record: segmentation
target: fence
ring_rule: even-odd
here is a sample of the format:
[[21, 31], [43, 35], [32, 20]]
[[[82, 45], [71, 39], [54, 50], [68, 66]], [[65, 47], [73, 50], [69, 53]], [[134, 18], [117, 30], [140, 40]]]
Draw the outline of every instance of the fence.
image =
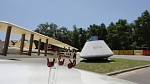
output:
[[112, 50], [115, 56], [116, 55], [138, 55], [136, 56], [141, 55], [150, 56], [150, 50]]

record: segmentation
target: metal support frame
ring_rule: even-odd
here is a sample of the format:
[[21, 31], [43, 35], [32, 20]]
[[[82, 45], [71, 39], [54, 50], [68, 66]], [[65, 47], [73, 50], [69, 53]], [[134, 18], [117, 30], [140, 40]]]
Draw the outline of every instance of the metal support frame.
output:
[[45, 50], [45, 56], [47, 56], [48, 44], [48, 39], [46, 39], [46, 43], [44, 47], [46, 48], [44, 48]]
[[23, 54], [24, 43], [25, 39], [25, 34], [22, 34], [20, 47], [20, 54]]
[[3, 55], [6, 56], [7, 54], [9, 42], [11, 32], [12, 26], [8, 26], [7, 29], [5, 40], [4, 48], [3, 51]]
[[33, 41], [34, 37], [34, 34], [31, 34], [30, 39], [30, 43], [29, 48], [28, 55], [31, 56], [32, 50]]
[[39, 39], [38, 46], [38, 57], [40, 55], [41, 43], [41, 39]]

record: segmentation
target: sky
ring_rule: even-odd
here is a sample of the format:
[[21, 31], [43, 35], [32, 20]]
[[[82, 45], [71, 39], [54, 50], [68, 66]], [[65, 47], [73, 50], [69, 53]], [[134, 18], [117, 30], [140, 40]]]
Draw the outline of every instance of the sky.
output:
[[[99, 24], [103, 23], [107, 26], [112, 22], [116, 23], [119, 19], [125, 19], [130, 23], [137, 19], [146, 9], [150, 12], [150, 0], [1, 0], [0, 5], [0, 20], [6, 21], [20, 26], [26, 28], [30, 30], [35, 30], [39, 24], [47, 22], [49, 23], [53, 23], [57, 24], [59, 28], [63, 26], [67, 27], [69, 30], [73, 30], [73, 25], [75, 25], [79, 28], [81, 27], [85, 29], [88, 29], [86, 28], [90, 26], [88, 25], [94, 24], [101, 25]], [[0, 39], [4, 37], [2, 35], [0, 32]]]

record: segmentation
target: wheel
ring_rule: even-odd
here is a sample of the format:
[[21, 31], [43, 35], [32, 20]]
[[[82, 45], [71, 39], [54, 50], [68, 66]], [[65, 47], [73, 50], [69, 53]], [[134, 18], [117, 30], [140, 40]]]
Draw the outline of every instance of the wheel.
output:
[[49, 62], [49, 58], [47, 58], [47, 66], [49, 67], [53, 67], [54, 65], [55, 60], [54, 57], [52, 62]]
[[60, 66], [64, 64], [64, 62], [63, 61], [59, 61], [59, 63], [58, 63]]
[[58, 63], [60, 66], [64, 64], [65, 59], [62, 60], [64, 61], [60, 61], [60, 59]]
[[73, 64], [71, 63], [70, 64], [69, 62], [68, 67], [70, 70], [73, 66]]
[[47, 65], [49, 67], [53, 67], [54, 65], [54, 63], [52, 62], [48, 62]]

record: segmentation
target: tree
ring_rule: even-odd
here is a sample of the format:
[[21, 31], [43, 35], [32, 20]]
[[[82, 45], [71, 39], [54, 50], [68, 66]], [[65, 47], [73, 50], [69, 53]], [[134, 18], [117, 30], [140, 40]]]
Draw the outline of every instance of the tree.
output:
[[89, 26], [87, 32], [87, 37], [90, 38], [92, 36], [98, 36], [98, 39], [101, 40], [105, 40], [106, 42], [106, 38], [107, 32], [106, 27], [104, 23], [103, 22], [100, 26], [95, 24]]
[[51, 36], [49, 37], [57, 38], [57, 34], [58, 26], [56, 24], [52, 23], [50, 24], [49, 25], [50, 30], [49, 28], [49, 33]]
[[37, 32], [44, 35], [49, 36], [50, 36], [49, 33], [48, 29], [49, 31], [49, 24], [46, 22], [45, 24], [41, 24], [37, 26], [39, 27], [35, 29], [35, 32]]
[[130, 30], [129, 31], [131, 35], [130, 36], [129, 38], [128, 36], [129, 40], [129, 44], [132, 44], [130, 46], [131, 48], [129, 49], [134, 49], [132, 50], [137, 49], [139, 48], [136, 46], [137, 44], [135, 41], [135, 30], [134, 32], [135, 23], [131, 23], [129, 24]]
[[103, 40], [106, 41], [107, 32], [106, 27], [104, 23], [101, 24], [101, 25], [97, 27], [98, 29], [98, 33], [97, 31], [98, 36], [97, 34], [99, 40]]
[[87, 40], [86, 35], [86, 30], [82, 29], [84, 28], [79, 28], [79, 45], [80, 43], [79, 47], [79, 51], [81, 51], [84, 45]]
[[150, 50], [150, 37], [149, 39], [150, 33], [150, 14], [147, 10], [143, 12], [140, 17], [139, 17], [132, 23], [128, 23], [126, 19], [120, 19], [115, 23], [111, 22], [107, 28], [106, 27], [104, 23], [103, 23], [99, 25], [93, 24], [88, 26], [87, 30], [85, 30], [82, 28], [77, 28], [76, 25], [73, 25], [73, 30], [69, 30], [65, 27], [58, 28], [57, 24], [51, 23], [50, 24], [46, 22], [46, 23], [38, 25], [38, 28], [35, 29], [35, 31], [42, 34], [53, 38], [63, 42], [67, 44], [71, 45], [81, 50], [87, 40], [88, 39], [92, 36], [98, 36], [99, 41], [100, 40], [104, 40], [107, 43], [110, 48], [114, 50], [127, 49], [136, 49], [149, 48]]
[[118, 46], [119, 42], [118, 43], [119, 38], [118, 31], [117, 32], [116, 26], [112, 21], [107, 28], [107, 33], [108, 31], [107, 38], [107, 42], [106, 42], [111, 49], [115, 50], [119, 49], [119, 44]]
[[59, 28], [57, 31], [57, 40], [58, 40], [67, 44], [71, 44], [71, 39], [70, 35], [71, 37], [71, 33], [67, 28], [63, 26], [64, 27]]
[[47, 21], [45, 24], [41, 24], [37, 26], [39, 27], [35, 29], [35, 32], [37, 32], [44, 35], [55, 38], [57, 37], [57, 30], [58, 26], [57, 25], [53, 23], [49, 24]]
[[79, 45], [78, 47], [79, 43], [79, 32], [77, 27], [75, 26], [77, 25], [73, 25], [72, 38], [72, 45], [77, 48], [79, 49]]
[[137, 20], [135, 20], [134, 34], [135, 32], [134, 36], [135, 40], [134, 39], [134, 43], [136, 43], [136, 45], [137, 45], [139, 49], [144, 48], [149, 48], [150, 50], [150, 37], [149, 39], [150, 33], [150, 15], [148, 11], [146, 11], [148, 10], [144, 11], [140, 17], [139, 16]]
[[[119, 38], [118, 36], [119, 40], [118, 38], [119, 44], [118, 44], [120, 47], [120, 49], [130, 49], [130, 46], [133, 44], [129, 44], [129, 39], [131, 36], [132, 35], [130, 31], [130, 27], [126, 20], [119, 19], [117, 23], [116, 22], [116, 27], [117, 31]], [[126, 39], [126, 40], [125, 41], [125, 39]]]
[[99, 26], [95, 24], [91, 25], [90, 25], [87, 30], [87, 38], [90, 38], [92, 36], [98, 36], [98, 28]]

